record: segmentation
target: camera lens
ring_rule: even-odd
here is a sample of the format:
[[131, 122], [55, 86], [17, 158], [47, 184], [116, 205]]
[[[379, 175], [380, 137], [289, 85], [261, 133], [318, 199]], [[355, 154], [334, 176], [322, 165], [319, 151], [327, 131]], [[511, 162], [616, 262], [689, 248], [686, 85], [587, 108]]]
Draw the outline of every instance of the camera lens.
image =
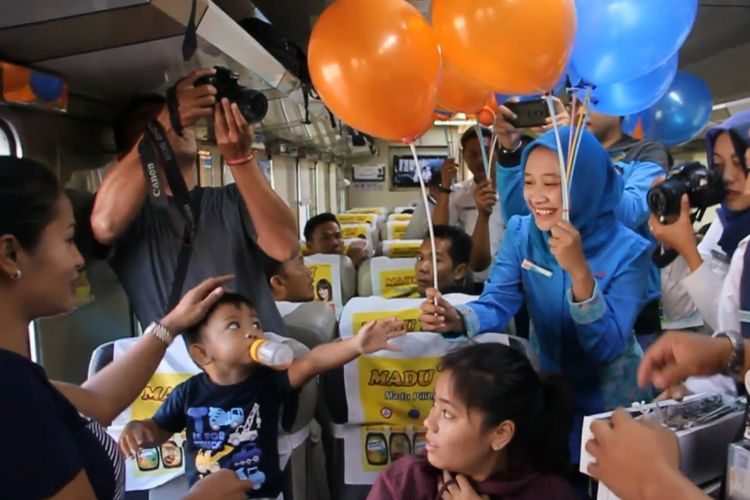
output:
[[665, 193], [659, 189], [655, 188], [650, 190], [648, 194], [647, 201], [651, 211], [658, 216], [664, 216], [668, 206], [668, 202]]
[[266, 97], [260, 92], [249, 89], [244, 89], [234, 95], [235, 101], [246, 120], [250, 123], [258, 123], [264, 118], [268, 110], [268, 102]]

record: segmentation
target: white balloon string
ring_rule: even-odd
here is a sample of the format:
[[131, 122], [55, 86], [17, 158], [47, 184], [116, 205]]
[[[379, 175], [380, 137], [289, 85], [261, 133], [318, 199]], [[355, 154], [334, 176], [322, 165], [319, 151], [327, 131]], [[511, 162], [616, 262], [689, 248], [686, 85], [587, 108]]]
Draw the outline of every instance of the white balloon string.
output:
[[486, 178], [486, 179], [490, 179], [489, 163], [486, 150], [484, 139], [480, 125], [478, 123], [475, 125], [475, 129], [480, 147], [483, 162]]
[[[426, 213], [432, 258], [433, 287], [438, 291], [437, 260], [435, 238], [431, 212], [428, 201], [427, 195], [427, 191], [417, 153], [416, 149], [413, 143], [409, 143], [409, 148], [410, 147], [417, 170], [421, 193]], [[434, 302], [437, 307], [437, 297]]]
[[570, 188], [567, 177], [566, 166], [563, 153], [560, 132], [560, 128], [557, 119], [555, 105], [551, 95], [546, 95], [546, 100], [552, 121], [556, 140], [560, 174], [562, 189], [563, 215], [563, 220], [568, 221], [570, 220], [570, 211], [569, 188]]

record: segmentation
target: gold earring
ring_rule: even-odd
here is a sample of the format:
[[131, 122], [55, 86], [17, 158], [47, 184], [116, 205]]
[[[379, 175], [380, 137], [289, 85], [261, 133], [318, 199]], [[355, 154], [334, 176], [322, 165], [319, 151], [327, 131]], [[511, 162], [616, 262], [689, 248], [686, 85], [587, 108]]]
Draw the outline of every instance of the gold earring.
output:
[[20, 269], [17, 269], [12, 272], [11, 272], [9, 276], [11, 280], [16, 281], [20, 280], [22, 276], [22, 273]]

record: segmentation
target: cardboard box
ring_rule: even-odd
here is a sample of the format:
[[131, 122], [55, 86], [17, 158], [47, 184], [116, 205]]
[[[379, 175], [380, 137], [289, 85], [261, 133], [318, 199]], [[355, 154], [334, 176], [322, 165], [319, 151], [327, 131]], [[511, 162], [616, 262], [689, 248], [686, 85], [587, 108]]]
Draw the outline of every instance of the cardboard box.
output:
[[[738, 404], [736, 410], [715, 420], [676, 432], [679, 443], [681, 458], [681, 470], [694, 484], [701, 485], [716, 479], [724, 474], [723, 466], [728, 444], [735, 440], [743, 421], [744, 411]], [[594, 459], [585, 451], [585, 445], [592, 437], [590, 426], [594, 419], [610, 419], [612, 412], [608, 412], [585, 417], [583, 423], [581, 450], [580, 471], [588, 475], [588, 466]], [[642, 415], [643, 411], [658, 411], [656, 403], [627, 409], [635, 416]], [[660, 402], [659, 407], [663, 409], [669, 406], [682, 404], [675, 401]], [[698, 395], [686, 398], [685, 402], [695, 401], [713, 395]], [[735, 404], [737, 399], [725, 396], [723, 398], [726, 404]], [[601, 493], [599, 498], [617, 498], [607, 491]], [[600, 490], [605, 489], [600, 483]]]

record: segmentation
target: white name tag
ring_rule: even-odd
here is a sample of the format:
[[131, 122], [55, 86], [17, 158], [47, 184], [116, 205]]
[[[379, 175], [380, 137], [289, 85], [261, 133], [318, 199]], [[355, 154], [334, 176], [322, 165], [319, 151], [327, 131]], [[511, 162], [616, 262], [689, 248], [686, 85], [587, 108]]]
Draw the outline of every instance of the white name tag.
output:
[[522, 268], [528, 271], [532, 271], [540, 274], [550, 279], [553, 275], [553, 272], [532, 262], [527, 259], [524, 259], [521, 265]]

